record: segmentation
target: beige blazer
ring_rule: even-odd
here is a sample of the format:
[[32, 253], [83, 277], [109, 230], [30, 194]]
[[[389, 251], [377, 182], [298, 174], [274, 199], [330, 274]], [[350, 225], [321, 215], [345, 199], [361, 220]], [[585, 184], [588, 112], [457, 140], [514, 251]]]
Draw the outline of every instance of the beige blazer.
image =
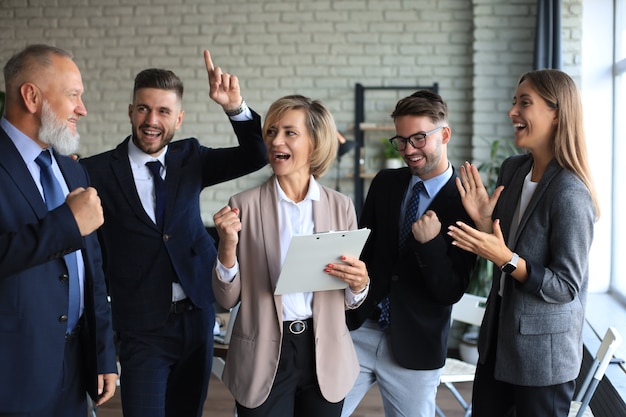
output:
[[[268, 398], [277, 370], [281, 351], [282, 331], [282, 296], [273, 294], [281, 268], [277, 208], [277, 193], [275, 178], [271, 178], [261, 186], [243, 192], [232, 197], [228, 205], [240, 209], [242, 226], [237, 252], [239, 272], [231, 283], [224, 282], [218, 278], [214, 267], [212, 282], [217, 301], [225, 308], [231, 308], [241, 299], [241, 304], [234, 326], [223, 376], [223, 381], [239, 403], [248, 408], [256, 408]], [[313, 302], [313, 317], [316, 348], [316, 372], [321, 391], [325, 399], [331, 402], [338, 402], [345, 398], [354, 383], [359, 372], [359, 365], [350, 335], [345, 322], [345, 290], [315, 292]], [[358, 227], [353, 202], [347, 197], [331, 189], [320, 185], [321, 191], [320, 201], [313, 201], [313, 215], [316, 232], [335, 230], [352, 230]]]

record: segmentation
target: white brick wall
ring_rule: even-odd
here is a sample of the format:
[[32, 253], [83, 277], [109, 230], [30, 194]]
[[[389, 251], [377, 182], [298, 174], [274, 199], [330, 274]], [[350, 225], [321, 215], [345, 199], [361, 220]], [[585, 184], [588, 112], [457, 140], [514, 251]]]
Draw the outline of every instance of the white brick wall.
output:
[[[457, 167], [463, 160], [484, 157], [487, 140], [509, 136], [511, 131], [506, 114], [518, 76], [532, 66], [535, 0], [142, 0], [0, 0], [0, 61], [3, 65], [14, 52], [29, 43], [49, 43], [72, 51], [83, 75], [86, 92], [84, 97], [89, 114], [79, 125], [82, 136], [81, 154], [90, 155], [115, 147], [129, 132], [127, 109], [135, 73], [150, 66], [172, 69], [185, 81], [185, 121], [176, 138], [195, 136], [208, 146], [232, 146], [235, 138], [219, 106], [210, 101], [201, 50], [210, 48], [216, 64], [239, 76], [244, 97], [261, 115], [273, 100], [285, 94], [297, 93], [323, 100], [333, 112], [339, 128], [350, 138], [349, 127], [353, 124], [354, 84], [359, 82], [367, 86], [390, 85], [427, 85], [438, 81], [441, 94], [450, 106], [453, 135], [449, 156]], [[576, 76], [580, 72], [581, 0], [563, 0], [564, 69]], [[234, 193], [262, 182], [271, 172], [266, 168], [255, 174], [207, 189], [203, 194], [203, 216], [209, 225], [213, 214]], [[397, 97], [393, 95], [367, 101], [367, 120], [387, 123]], [[342, 159], [342, 175], [351, 170], [351, 153]], [[340, 188], [351, 196], [351, 180], [343, 179]], [[322, 181], [334, 187], [334, 168]], [[370, 140], [371, 146], [376, 146], [384, 133]]]

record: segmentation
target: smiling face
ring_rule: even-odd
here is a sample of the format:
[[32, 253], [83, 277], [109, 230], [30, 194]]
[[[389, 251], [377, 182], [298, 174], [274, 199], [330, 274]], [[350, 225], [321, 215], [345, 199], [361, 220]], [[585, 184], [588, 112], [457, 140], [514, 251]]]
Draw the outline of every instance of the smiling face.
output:
[[[399, 152], [413, 175], [417, 175], [423, 180], [427, 180], [443, 173], [448, 168], [447, 151], [447, 144], [450, 138], [450, 130], [448, 126], [427, 136], [425, 146], [419, 149], [415, 148], [408, 142], [405, 149]], [[403, 115], [395, 118], [394, 122], [397, 136], [408, 137], [418, 133], [423, 133], [431, 131], [437, 127], [428, 116]]]
[[268, 150], [269, 162], [273, 170], [277, 177], [295, 177], [303, 179], [308, 179], [311, 172], [311, 166], [310, 159], [313, 149], [312, 140], [305, 122], [305, 112], [301, 109], [286, 111], [281, 119], [267, 127], [264, 133], [265, 142]]
[[145, 153], [154, 157], [158, 156], [172, 139], [176, 131], [182, 124], [184, 113], [181, 108], [181, 102], [175, 91], [152, 88], [143, 88], [136, 91], [133, 102], [129, 107], [129, 115], [132, 128], [132, 139], [136, 146]]
[[40, 141], [55, 148], [58, 153], [65, 155], [70, 155], [76, 152], [78, 148], [80, 136], [74, 128], [73, 132], [71, 128], [63, 119], [58, 118], [47, 101], [44, 99], [41, 112], [41, 125], [38, 132], [38, 136]]
[[39, 140], [44, 144], [54, 146], [61, 154], [69, 154], [75, 151], [78, 145], [79, 137], [77, 130], [77, 124], [80, 117], [88, 115], [82, 99], [82, 95], [84, 90], [80, 71], [74, 62], [69, 58], [55, 55], [51, 57], [51, 66], [41, 78], [37, 77], [35, 85], [42, 90], [43, 98], [40, 110], [40, 125], [38, 133]]
[[540, 151], [546, 151], [551, 152], [552, 147], [551, 144], [555, 134], [557, 119], [557, 109], [550, 106], [538, 94], [533, 86], [528, 80], [524, 80], [518, 86], [513, 100], [513, 104], [508, 114], [512, 121], [515, 131], [515, 146], [526, 148], [533, 152]]

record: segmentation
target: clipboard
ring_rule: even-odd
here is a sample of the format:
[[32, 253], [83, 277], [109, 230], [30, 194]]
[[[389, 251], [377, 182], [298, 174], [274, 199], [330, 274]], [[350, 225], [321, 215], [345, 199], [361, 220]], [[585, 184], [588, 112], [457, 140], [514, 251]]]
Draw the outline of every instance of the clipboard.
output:
[[324, 272], [325, 265], [332, 262], [340, 261], [339, 257], [343, 255], [359, 256], [370, 233], [370, 229], [364, 228], [356, 230], [318, 233], [310, 235], [294, 235], [291, 240], [281, 272], [278, 279], [275, 291], [277, 295], [300, 292], [309, 292], [342, 289], [347, 288], [347, 283]]

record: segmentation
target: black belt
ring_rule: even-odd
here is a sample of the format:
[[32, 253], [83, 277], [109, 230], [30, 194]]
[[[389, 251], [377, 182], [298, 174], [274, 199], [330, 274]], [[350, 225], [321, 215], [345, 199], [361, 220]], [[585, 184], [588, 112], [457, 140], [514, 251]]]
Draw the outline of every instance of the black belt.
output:
[[313, 319], [310, 318], [305, 320], [285, 321], [283, 322], [284, 332], [285, 333], [287, 332], [296, 335], [302, 334], [311, 330], [312, 330]]
[[193, 303], [188, 299], [190, 298], [186, 298], [181, 300], [177, 301], [171, 303], [170, 310], [170, 314], [180, 314], [193, 310], [195, 307]]

